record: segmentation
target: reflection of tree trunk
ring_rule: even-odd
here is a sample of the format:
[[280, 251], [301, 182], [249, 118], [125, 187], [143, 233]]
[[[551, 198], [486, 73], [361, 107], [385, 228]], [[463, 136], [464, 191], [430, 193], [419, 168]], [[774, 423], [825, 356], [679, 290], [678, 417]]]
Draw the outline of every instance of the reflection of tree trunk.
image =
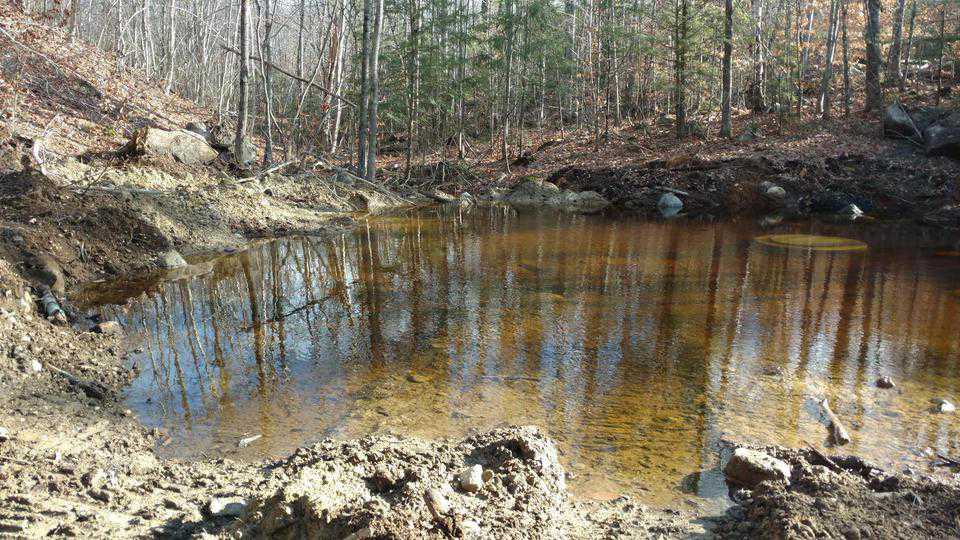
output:
[[285, 317], [283, 317], [283, 305], [284, 293], [282, 285], [282, 264], [279, 255], [279, 241], [273, 241], [270, 246], [271, 275], [274, 319], [277, 319], [276, 337], [278, 346], [278, 359], [281, 365], [285, 365], [286, 361], [285, 331]]
[[198, 326], [194, 314], [194, 307], [191, 289], [187, 280], [182, 280], [177, 282], [179, 286], [181, 301], [186, 318], [186, 322], [190, 329], [192, 339], [188, 339], [193, 357], [198, 380], [202, 380], [201, 365], [206, 366], [205, 348], [204, 348], [199, 335]]
[[837, 381], [841, 373], [841, 369], [847, 357], [850, 347], [850, 331], [853, 320], [853, 314], [859, 297], [861, 276], [862, 276], [861, 257], [854, 255], [847, 255], [848, 261], [845, 277], [843, 282], [838, 315], [838, 325], [834, 340], [834, 348], [829, 368], [830, 375]]
[[253, 280], [251, 269], [250, 254], [248, 250], [240, 254], [239, 259], [247, 289], [247, 293], [251, 316], [251, 322], [254, 338], [254, 352], [258, 373], [258, 383], [261, 389], [263, 389], [265, 373], [264, 372], [264, 338], [259, 301], [257, 295], [257, 290]]

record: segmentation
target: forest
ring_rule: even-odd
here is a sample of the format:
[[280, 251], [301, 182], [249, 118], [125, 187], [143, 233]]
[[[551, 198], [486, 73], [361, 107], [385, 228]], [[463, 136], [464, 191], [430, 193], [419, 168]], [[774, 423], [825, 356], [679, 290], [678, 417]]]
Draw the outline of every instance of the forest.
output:
[[934, 89], [938, 100], [956, 83], [960, 10], [955, 0], [909, 0], [852, 2], [847, 0], [761, 0], [716, 2], [644, 0], [501, 0], [317, 1], [125, 0], [21, 0], [28, 12], [42, 13], [77, 37], [113, 54], [121, 65], [138, 69], [169, 91], [214, 108], [220, 116], [236, 119], [239, 131], [263, 137], [263, 164], [313, 152], [330, 155], [353, 152], [357, 171], [372, 180], [378, 152], [402, 155], [407, 176], [413, 164], [448, 151], [460, 159], [493, 150], [506, 167], [547, 132], [588, 131], [596, 146], [609, 142], [612, 132], [642, 121], [669, 121], [677, 138], [718, 133], [723, 137], [735, 136], [730, 117], [747, 111], [776, 116], [778, 123], [880, 110], [900, 95]]

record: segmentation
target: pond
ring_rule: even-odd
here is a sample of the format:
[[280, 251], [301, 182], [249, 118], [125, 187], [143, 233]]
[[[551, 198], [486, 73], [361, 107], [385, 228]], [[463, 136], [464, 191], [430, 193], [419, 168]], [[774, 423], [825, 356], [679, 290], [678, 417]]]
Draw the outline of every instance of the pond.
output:
[[[722, 505], [727, 493], [718, 466], [720, 440], [826, 448], [828, 432], [816, 401], [825, 396], [850, 429], [852, 441], [843, 449], [887, 466], [929, 467], [930, 451], [959, 452], [960, 426], [956, 415], [931, 413], [933, 398], [960, 399], [960, 256], [936, 231], [895, 224], [840, 225], [805, 222], [764, 230], [753, 222], [710, 223], [662, 222], [550, 213], [520, 214], [505, 208], [433, 208], [367, 220], [351, 232], [259, 243], [242, 252], [199, 262], [170, 276], [92, 284], [77, 297], [105, 317], [121, 320], [132, 337], [130, 359], [140, 371], [124, 399], [141, 420], [169, 435], [161, 453], [186, 458], [227, 456], [240, 459], [278, 457], [319, 439], [389, 432], [423, 437], [456, 436], [505, 423], [542, 425], [557, 440], [576, 495], [603, 498], [626, 492], [652, 505]], [[851, 240], [805, 242], [803, 234], [844, 237]], [[892, 376], [897, 388], [880, 390], [874, 383], [880, 376]], [[263, 435], [242, 449], [239, 440]]]

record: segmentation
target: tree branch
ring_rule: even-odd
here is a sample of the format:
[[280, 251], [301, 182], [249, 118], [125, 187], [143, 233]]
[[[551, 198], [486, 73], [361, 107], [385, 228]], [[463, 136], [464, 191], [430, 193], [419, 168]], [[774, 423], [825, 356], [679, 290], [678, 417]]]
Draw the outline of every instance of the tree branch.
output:
[[[353, 102], [326, 88], [321, 86], [315, 82], [298, 76], [283, 68], [271, 62], [266, 61], [259, 57], [251, 54], [250, 58], [267, 65], [290, 78], [300, 81], [329, 95], [352, 107], [357, 107]], [[240, 51], [221, 43], [220, 47], [229, 52], [239, 55]]]

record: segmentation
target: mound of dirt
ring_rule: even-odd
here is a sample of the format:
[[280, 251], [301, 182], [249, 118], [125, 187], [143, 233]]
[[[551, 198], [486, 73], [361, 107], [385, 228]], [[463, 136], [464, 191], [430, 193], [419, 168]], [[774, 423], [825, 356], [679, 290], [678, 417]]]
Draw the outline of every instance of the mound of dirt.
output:
[[855, 457], [832, 458], [830, 464], [811, 452], [773, 447], [764, 451], [791, 464], [791, 484], [765, 482], [751, 493], [743, 492], [742, 512], [735, 511], [732, 519], [719, 526], [716, 532], [720, 538], [910, 538], [960, 538], [960, 522], [956, 519], [960, 510], [960, 487], [927, 478], [915, 478], [898, 474], [889, 474]]
[[557, 448], [537, 427], [507, 427], [471, 436], [459, 441], [428, 441], [387, 436], [370, 437], [353, 441], [324, 441], [310, 448], [301, 448], [287, 459], [274, 464], [273, 485], [277, 485], [275, 493], [252, 504], [242, 520], [222, 532], [231, 537], [319, 538], [599, 538], [623, 529], [639, 537], [661, 532], [677, 535], [693, 531], [674, 516], [656, 515], [626, 499], [594, 505], [577, 504], [567, 495], [564, 470], [559, 462]]

